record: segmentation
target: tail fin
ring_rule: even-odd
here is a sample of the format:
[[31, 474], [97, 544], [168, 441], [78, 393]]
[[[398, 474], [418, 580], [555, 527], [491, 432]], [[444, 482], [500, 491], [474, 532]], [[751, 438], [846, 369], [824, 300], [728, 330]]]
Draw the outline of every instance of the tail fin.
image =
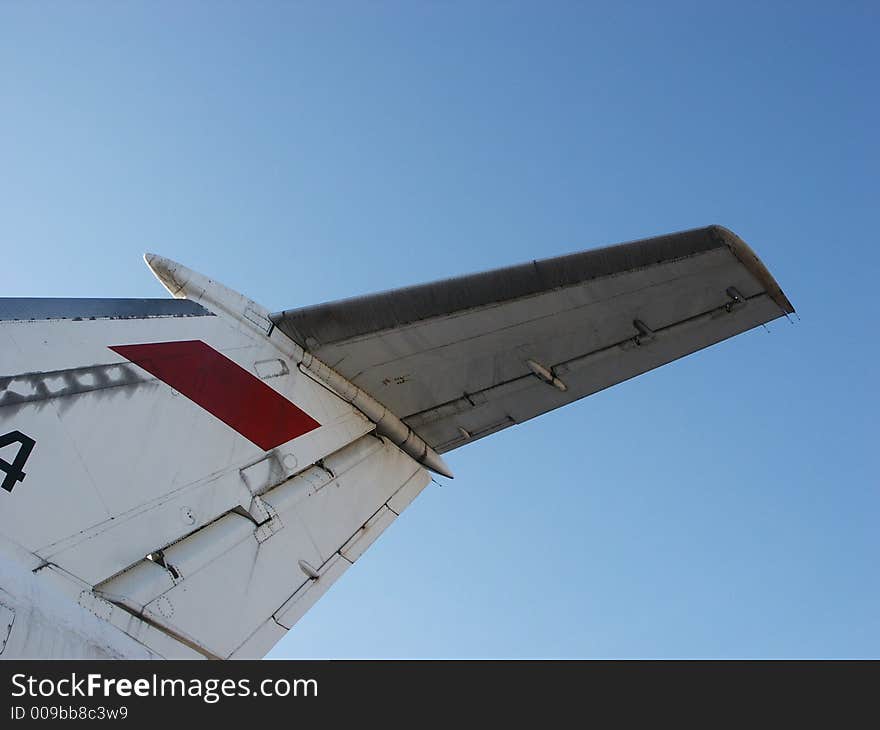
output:
[[289, 340], [273, 330], [265, 312], [242, 297], [238, 312], [219, 306], [209, 309], [189, 300], [0, 300], [0, 479], [0, 532], [16, 554], [31, 556], [38, 575], [161, 656], [262, 656], [428, 482], [427, 471], [397, 447], [374, 434], [375, 425], [334, 392], [299, 371]]

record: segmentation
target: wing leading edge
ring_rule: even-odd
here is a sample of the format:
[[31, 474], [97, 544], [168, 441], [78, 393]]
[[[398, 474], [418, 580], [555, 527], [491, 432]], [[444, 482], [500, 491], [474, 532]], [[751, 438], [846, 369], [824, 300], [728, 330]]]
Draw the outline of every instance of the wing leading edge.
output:
[[455, 278], [274, 314], [271, 320], [283, 332], [398, 415], [433, 448], [442, 453], [581, 398], [794, 311], [775, 279], [748, 245], [725, 227], [711, 226]]

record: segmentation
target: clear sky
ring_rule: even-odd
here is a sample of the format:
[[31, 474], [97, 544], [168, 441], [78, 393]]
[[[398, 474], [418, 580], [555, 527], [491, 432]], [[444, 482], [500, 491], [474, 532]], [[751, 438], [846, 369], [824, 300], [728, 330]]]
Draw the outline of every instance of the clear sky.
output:
[[798, 309], [800, 322], [784, 319], [448, 455], [457, 479], [432, 485], [270, 654], [278, 657], [880, 657], [880, 479], [878, 475], [878, 141], [878, 4], [869, 2], [417, 3], [30, 2], [6, 0], [0, 6], [0, 296], [164, 296], [139, 256], [149, 250], [183, 262], [278, 310], [714, 223], [731, 227], [756, 249]]

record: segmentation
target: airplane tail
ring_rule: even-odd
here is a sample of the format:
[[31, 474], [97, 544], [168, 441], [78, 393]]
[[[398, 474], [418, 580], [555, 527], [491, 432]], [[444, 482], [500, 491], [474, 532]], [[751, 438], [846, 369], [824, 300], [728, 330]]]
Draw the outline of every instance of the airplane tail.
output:
[[[57, 656], [71, 646], [58, 626], [75, 624], [89, 640], [87, 653], [136, 654], [124, 639], [155, 656], [252, 657], [266, 652], [426, 486], [430, 471], [452, 476], [441, 455], [794, 312], [794, 307], [755, 252], [729, 229], [712, 226], [275, 314], [177, 263], [147, 254], [147, 263], [175, 300], [0, 300], [0, 547], [25, 573], [2, 573], [11, 561], [0, 561], [0, 645], [5, 624], [10, 627], [0, 655]], [[72, 599], [82, 615], [45, 619], [47, 600], [31, 598], [51, 588]], [[17, 619], [30, 606], [44, 612]]]

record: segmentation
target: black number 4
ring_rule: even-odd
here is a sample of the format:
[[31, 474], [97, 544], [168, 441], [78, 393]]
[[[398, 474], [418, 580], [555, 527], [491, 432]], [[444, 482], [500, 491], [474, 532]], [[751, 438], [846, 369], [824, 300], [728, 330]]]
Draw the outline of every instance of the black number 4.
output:
[[0, 448], [17, 443], [21, 444], [18, 452], [11, 464], [0, 458], [0, 470], [6, 474], [0, 487], [11, 493], [16, 482], [23, 481], [26, 475], [23, 468], [35, 445], [35, 441], [17, 430], [0, 436]]

